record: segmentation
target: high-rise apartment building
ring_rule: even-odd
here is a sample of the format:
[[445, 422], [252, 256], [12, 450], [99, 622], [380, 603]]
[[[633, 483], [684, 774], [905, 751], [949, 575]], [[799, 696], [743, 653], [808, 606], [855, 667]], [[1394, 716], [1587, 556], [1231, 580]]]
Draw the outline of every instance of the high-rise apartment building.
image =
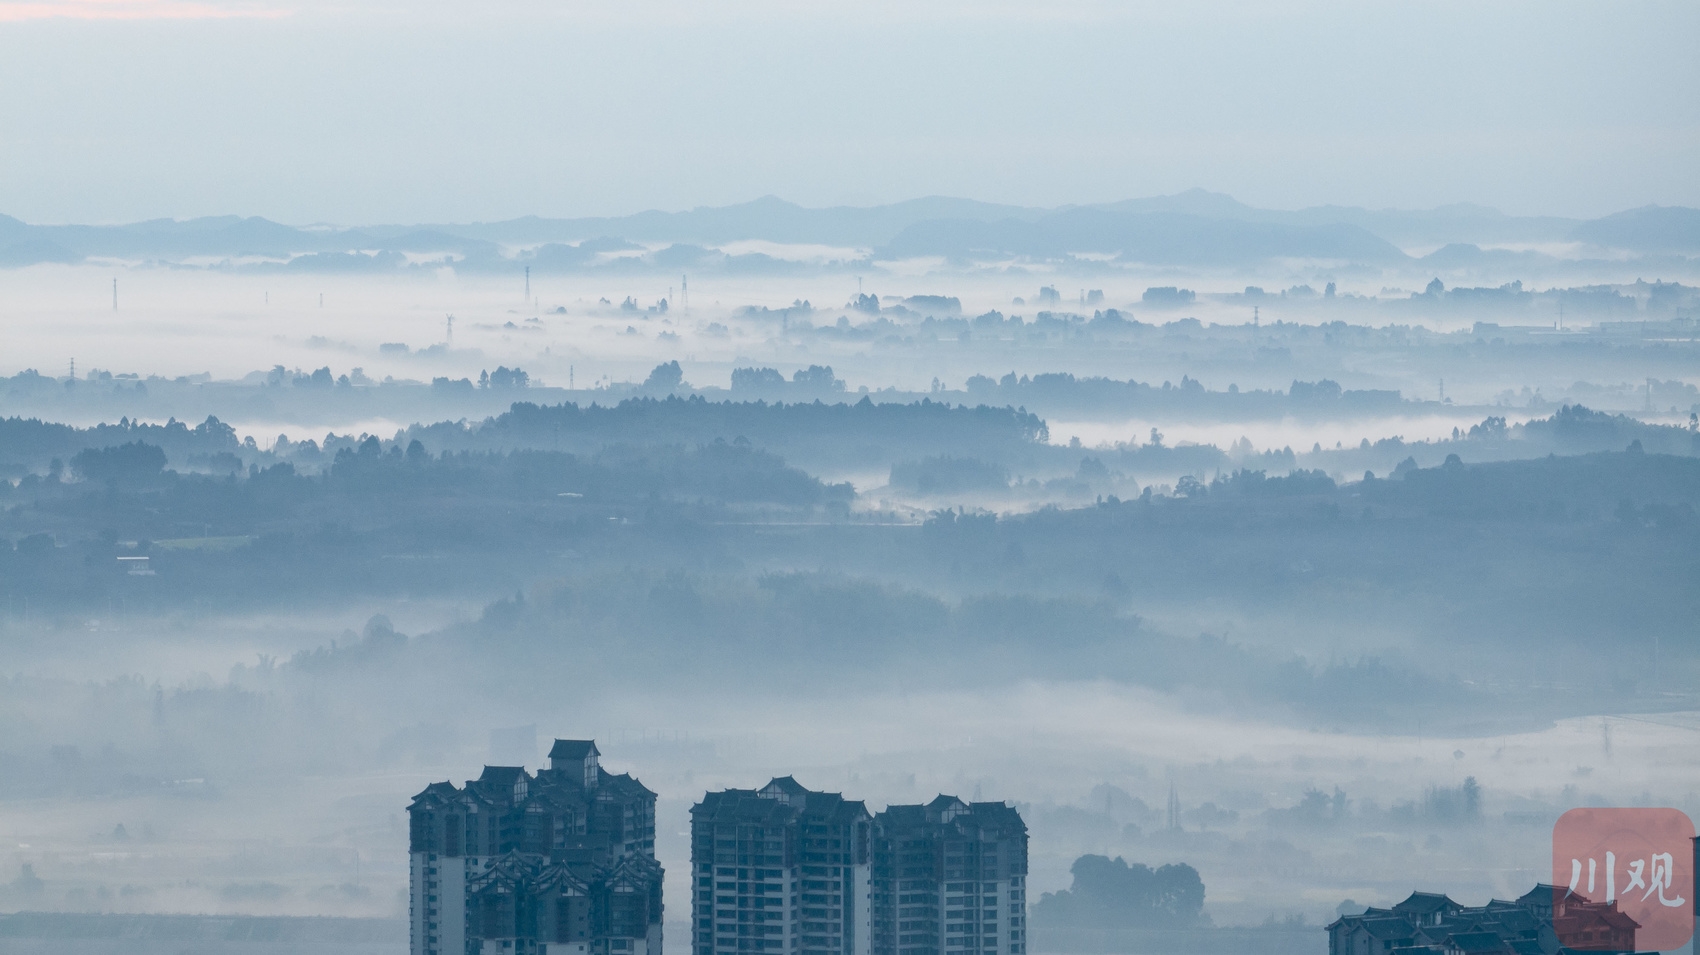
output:
[[863, 802], [844, 799], [840, 794], [809, 791], [788, 776], [775, 779], [759, 790], [728, 790], [708, 794], [691, 810], [693, 955], [770, 952], [788, 955], [871, 955], [870, 880], [870, 816]]
[[593, 740], [555, 740], [548, 767], [532, 775], [519, 766], [486, 766], [481, 776], [458, 788], [448, 781], [429, 785], [409, 805], [411, 882], [410, 929], [412, 955], [662, 955], [662, 870], [654, 858], [655, 794], [629, 775], [602, 770]]
[[926, 805], [893, 805], [873, 818], [872, 856], [873, 955], [1025, 955], [1026, 947], [1027, 830], [1018, 812], [1002, 803], [966, 802], [942, 794]]
[[863, 803], [805, 789], [790, 777], [780, 777], [760, 789], [709, 793], [692, 811], [693, 955], [771, 952], [802, 955], [1026, 955], [1027, 830], [1017, 811], [1002, 803], [968, 803], [943, 794], [926, 805], [895, 805], [870, 818]]

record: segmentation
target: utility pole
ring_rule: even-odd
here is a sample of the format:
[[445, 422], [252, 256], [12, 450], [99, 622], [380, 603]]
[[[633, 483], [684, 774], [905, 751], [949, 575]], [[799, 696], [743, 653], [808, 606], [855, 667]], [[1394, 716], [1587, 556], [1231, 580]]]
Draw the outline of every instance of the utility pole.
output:
[[76, 380], [75, 361], [74, 357], [70, 358], [69, 371], [69, 376], [72, 381]]
[[450, 313], [446, 318], [446, 344], [453, 346], [453, 317]]
[[688, 276], [682, 274], [681, 278], [680, 295], [680, 299], [679, 303], [682, 311], [688, 313], [689, 306], [688, 295]]
[[525, 275], [525, 300], [528, 304], [531, 300], [530, 285], [529, 279], [530, 273], [530, 268], [528, 264], [524, 269]]
[[115, 276], [112, 281], [112, 306], [114, 311], [117, 311], [118, 307], [118, 281]]

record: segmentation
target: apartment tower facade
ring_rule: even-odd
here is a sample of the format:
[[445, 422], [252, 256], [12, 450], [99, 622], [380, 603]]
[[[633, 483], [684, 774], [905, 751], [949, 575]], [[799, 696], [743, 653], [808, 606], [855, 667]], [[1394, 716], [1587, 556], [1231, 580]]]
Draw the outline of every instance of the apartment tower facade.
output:
[[871, 955], [870, 816], [863, 802], [844, 799], [840, 794], [810, 791], [788, 776], [774, 779], [761, 789], [711, 792], [691, 810], [693, 954], [702, 955], [769, 952], [790, 955]]
[[1027, 945], [1025, 880], [1027, 873], [1028, 832], [1017, 810], [1002, 803], [982, 802], [966, 803], [953, 796], [941, 795], [925, 805], [892, 805], [874, 817], [872, 851], [873, 955], [1026, 955]]
[[602, 770], [594, 740], [555, 740], [548, 767], [533, 775], [520, 766], [485, 766], [481, 776], [459, 788], [447, 781], [428, 785], [409, 805], [410, 861], [410, 952], [414, 955], [662, 955], [662, 871], [654, 856], [655, 794], [629, 775]]

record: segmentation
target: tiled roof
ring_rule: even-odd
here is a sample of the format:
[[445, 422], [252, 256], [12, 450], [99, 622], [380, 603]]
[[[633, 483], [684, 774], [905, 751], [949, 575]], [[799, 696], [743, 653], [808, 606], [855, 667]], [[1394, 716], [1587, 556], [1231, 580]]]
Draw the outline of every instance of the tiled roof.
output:
[[606, 769], [599, 769], [598, 785], [623, 795], [631, 795], [655, 797], [655, 793], [649, 790], [639, 781], [628, 773], [616, 774], [609, 773]]
[[800, 784], [791, 775], [773, 778], [767, 785], [762, 788], [761, 792], [781, 792], [787, 795], [801, 795], [805, 796], [817, 795]]
[[1443, 894], [1414, 892], [1406, 899], [1392, 907], [1394, 912], [1427, 914], [1446, 909], [1459, 909], [1463, 906]]
[[442, 801], [452, 800], [460, 794], [460, 790], [449, 781], [430, 783], [426, 788], [412, 798], [414, 803]]
[[1471, 955], [1564, 955], [1561, 940], [1583, 934], [1607, 929], [1626, 934], [1640, 927], [1631, 917], [1617, 909], [1570, 895], [1565, 901], [1566, 912], [1553, 922], [1544, 917], [1551, 905], [1553, 887], [1542, 884], [1513, 902], [1494, 900], [1481, 907], [1461, 907], [1444, 895], [1417, 892], [1390, 910], [1371, 908], [1361, 915], [1340, 917], [1326, 927], [1330, 934], [1362, 932], [1382, 941], [1412, 941], [1387, 952], [1403, 955], [1422, 955], [1422, 946]]
[[945, 811], [955, 810], [954, 817], [950, 823], [942, 823], [956, 828], [965, 834], [975, 829], [998, 829], [1003, 837], [1027, 830], [1017, 810], [1001, 802], [985, 802], [965, 803], [953, 796], [941, 795], [924, 805], [893, 804], [874, 817], [877, 823], [886, 829], [909, 829], [941, 824], [938, 820]]
[[548, 756], [552, 760], [560, 759], [565, 760], [582, 760], [589, 755], [600, 755], [598, 750], [593, 740], [579, 740], [555, 739]]
[[1385, 939], [1392, 938], [1404, 938], [1414, 936], [1415, 928], [1408, 919], [1396, 917], [1363, 919], [1361, 925], [1373, 937]]
[[[841, 794], [810, 791], [802, 788], [790, 776], [775, 779], [760, 790], [729, 789], [716, 793], [707, 793], [702, 801], [692, 809], [692, 819], [711, 819], [717, 822], [735, 821], [766, 825], [783, 825], [793, 817], [836, 824], [845, 824], [869, 817], [865, 803], [858, 800], [845, 800]], [[770, 793], [777, 793], [781, 798], [776, 798]]]
[[703, 799], [691, 811], [693, 821], [700, 819], [720, 823], [735, 822], [765, 825], [783, 825], [798, 813], [798, 809], [772, 799], [761, 798], [754, 790], [728, 790], [706, 793]]
[[521, 776], [529, 778], [524, 766], [494, 766], [486, 765], [477, 782], [481, 784], [501, 785], [512, 787]]
[[927, 820], [927, 807], [919, 804], [904, 804], [900, 805], [891, 805], [875, 816], [876, 822], [884, 826], [905, 828], [925, 825]]
[[1466, 953], [1497, 953], [1506, 951], [1508, 947], [1505, 941], [1499, 934], [1492, 932], [1468, 932], [1451, 935], [1446, 940], [1446, 947]]
[[1538, 883], [1535, 887], [1516, 900], [1519, 903], [1527, 905], [1532, 903], [1551, 905], [1556, 896], [1556, 886]]

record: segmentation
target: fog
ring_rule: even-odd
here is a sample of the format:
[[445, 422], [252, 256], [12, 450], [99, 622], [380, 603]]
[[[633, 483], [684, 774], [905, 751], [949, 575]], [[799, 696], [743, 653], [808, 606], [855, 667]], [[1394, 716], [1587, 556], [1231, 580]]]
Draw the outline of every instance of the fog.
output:
[[[943, 955], [895, 935], [901, 825], [974, 826], [989, 873], [984, 955], [1313, 955], [1418, 890], [1477, 907], [1553, 880], [1553, 825], [1573, 807], [1667, 807], [1700, 817], [1700, 256], [1692, 5], [1440, 7], [862, 4], [414, 4], [45, 0], [0, 7], [0, 953], [424, 955], [441, 950], [586, 955], [728, 955], [731, 882], [708, 891], [721, 810], [808, 819], [837, 792], [881, 815], [833, 851], [867, 841], [868, 939], [803, 943], [801, 907], [786, 952]], [[1559, 955], [1580, 937], [1520, 900], [1499, 955]], [[1465, 951], [1456, 938], [1426, 937], [1403, 955]]]
[[[1034, 832], [1034, 883], [1063, 888], [1074, 856], [1088, 852], [1194, 864], [1208, 885], [1210, 912], [1220, 924], [1258, 924], [1271, 914], [1326, 922], [1341, 898], [1383, 900], [1409, 892], [1407, 868], [1453, 872], [1447, 890], [1470, 901], [1519, 893], [1544, 876], [1545, 817], [1577, 803], [1639, 804], [1651, 793], [1694, 812], [1696, 792], [1669, 790], [1673, 779], [1692, 787], [1692, 767], [1682, 753], [1695, 728], [1691, 718], [1572, 718], [1535, 730], [1505, 733], [1372, 735], [1247, 721], [1112, 683], [1020, 681], [984, 690], [892, 692], [867, 689], [810, 700], [782, 693], [732, 707], [723, 695], [623, 693], [573, 706], [497, 706], [483, 722], [454, 717], [419, 725], [400, 715], [361, 728], [384, 742], [382, 763], [339, 773], [170, 781], [157, 792], [119, 791], [70, 813], [54, 799], [23, 800], [8, 815], [9, 861], [33, 860], [47, 884], [26, 905], [134, 911], [394, 915], [407, 878], [394, 844], [405, 832], [397, 806], [429, 781], [468, 774], [461, 767], [515, 754], [487, 748], [488, 722], [537, 717], [595, 734], [612, 754], [611, 767], [639, 772], [660, 797], [657, 852], [675, 858], [687, 852], [684, 811], [703, 791], [791, 772], [811, 786], [855, 792], [876, 803], [921, 801], [940, 791], [1006, 798], [1019, 804]], [[1389, 809], [1472, 775], [1491, 793], [1486, 824], [1400, 821]], [[1311, 788], [1350, 793], [1352, 813], [1339, 821], [1283, 821], [1279, 814]], [[1164, 831], [1160, 807], [1172, 782], [1187, 808], [1188, 823], [1181, 832]], [[434, 753], [397, 751], [429, 736], [439, 743]], [[231, 756], [246, 765], [295, 759], [275, 754], [269, 759]], [[670, 876], [668, 892], [689, 888], [679, 872]]]
[[[261, 273], [220, 262], [31, 264], [6, 273], [5, 642], [0, 906], [9, 911], [373, 918], [375, 951], [399, 951], [407, 907], [406, 806], [428, 782], [473, 778], [488, 761], [540, 766], [550, 736], [597, 738], [609, 769], [632, 772], [658, 794], [656, 846], [670, 898], [688, 898], [688, 808], [706, 791], [785, 775], [882, 806], [948, 793], [1015, 804], [1028, 824], [1033, 895], [1069, 888], [1071, 864], [1087, 853], [1196, 868], [1211, 925], [1252, 930], [1278, 950], [1315, 950], [1342, 900], [1385, 905], [1423, 887], [1475, 904], [1545, 880], [1548, 826], [1573, 805], [1669, 805], [1700, 812], [1693, 585], [1700, 401], [1689, 285], [1552, 285], [1482, 302], [1394, 290], [1386, 273], [1338, 282], [1334, 294], [1263, 294], [1202, 268], [1078, 277], [1072, 302], [1061, 271], [805, 263], [791, 274], [533, 271], [455, 267], [353, 275]], [[686, 950], [687, 906], [666, 911], [668, 950]], [[1482, 795], [1467, 817], [1442, 808], [1467, 778]], [[1192, 290], [1178, 305], [1146, 281]]]

